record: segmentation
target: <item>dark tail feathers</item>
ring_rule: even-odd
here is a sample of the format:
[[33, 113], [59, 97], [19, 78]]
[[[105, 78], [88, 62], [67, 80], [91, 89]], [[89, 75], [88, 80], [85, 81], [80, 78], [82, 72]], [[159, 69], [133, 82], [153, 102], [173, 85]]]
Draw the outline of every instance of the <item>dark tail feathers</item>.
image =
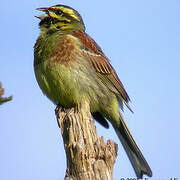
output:
[[113, 126], [124, 148], [135, 171], [136, 175], [138, 179], [143, 177], [143, 174], [145, 174], [150, 177], [152, 176], [152, 172], [149, 166], [141, 152], [133, 138], [123, 118], [121, 114], [120, 115], [120, 122], [121, 122], [119, 127], [117, 127]]

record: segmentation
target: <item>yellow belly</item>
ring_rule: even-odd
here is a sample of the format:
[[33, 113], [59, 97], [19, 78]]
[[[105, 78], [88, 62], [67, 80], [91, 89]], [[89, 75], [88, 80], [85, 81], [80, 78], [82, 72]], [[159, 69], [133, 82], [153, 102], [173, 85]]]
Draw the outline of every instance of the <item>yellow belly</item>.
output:
[[77, 83], [76, 73], [79, 73], [74, 70], [70, 68], [68, 68], [63, 65], [51, 67], [44, 62], [36, 67], [35, 72], [36, 78], [40, 87], [45, 95], [52, 101], [56, 104], [60, 104], [66, 107], [68, 107], [79, 102], [81, 98], [81, 94], [79, 94], [78, 81]]

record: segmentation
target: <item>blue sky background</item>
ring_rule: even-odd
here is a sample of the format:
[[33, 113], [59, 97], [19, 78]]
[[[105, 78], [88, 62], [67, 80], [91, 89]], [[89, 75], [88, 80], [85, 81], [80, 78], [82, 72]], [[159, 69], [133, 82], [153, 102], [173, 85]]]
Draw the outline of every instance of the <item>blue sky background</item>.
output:
[[[6, 91], [5, 96], [13, 95], [13, 101], [7, 103], [0, 107], [0, 179], [3, 180], [60, 180], [64, 178], [66, 163], [64, 150], [61, 136], [54, 113], [55, 106], [43, 95], [36, 82], [33, 70], [33, 46], [39, 34], [38, 24], [39, 20], [33, 17], [39, 14], [35, 9], [39, 7], [43, 7], [55, 5], [59, 3], [69, 5], [78, 10], [82, 16], [86, 25], [87, 33], [91, 35], [102, 48], [111, 61], [131, 98], [132, 102], [132, 107], [135, 113], [133, 115], [126, 109], [124, 115], [131, 132], [151, 167], [153, 172], [153, 179], [168, 179], [171, 177], [180, 177], [180, 94], [180, 1], [176, 0], [152, 0], [124, 1], [120, 0], [108, 1], [97, 1], [93, 0], [89, 1], [78, 0], [74, 1], [41, 0], [21, 1], [1, 1], [0, 22], [1, 22], [0, 35], [0, 79]], [[114, 179], [118, 180], [122, 177], [136, 177], [128, 159], [112, 128], [106, 130], [96, 123], [99, 136], [104, 136], [106, 140], [111, 139], [119, 143], [119, 150], [114, 172]]]

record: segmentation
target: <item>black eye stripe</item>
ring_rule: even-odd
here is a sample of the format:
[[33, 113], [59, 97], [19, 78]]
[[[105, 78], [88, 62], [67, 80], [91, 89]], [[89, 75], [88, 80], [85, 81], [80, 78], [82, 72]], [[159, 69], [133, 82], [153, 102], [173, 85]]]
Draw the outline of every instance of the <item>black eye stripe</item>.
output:
[[54, 10], [55, 14], [57, 15], [61, 15], [62, 13], [62, 11], [58, 10]]

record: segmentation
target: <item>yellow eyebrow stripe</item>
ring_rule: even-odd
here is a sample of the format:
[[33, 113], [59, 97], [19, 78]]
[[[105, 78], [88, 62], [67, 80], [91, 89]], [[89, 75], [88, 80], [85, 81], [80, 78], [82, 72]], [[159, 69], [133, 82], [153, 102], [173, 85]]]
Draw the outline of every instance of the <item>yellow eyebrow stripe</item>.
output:
[[62, 7], [51, 7], [51, 9], [58, 10], [62, 11], [63, 13], [67, 14], [78, 21], [80, 21], [79, 17], [77, 17], [77, 16], [74, 11], [74, 10], [64, 7], [60, 6]]

